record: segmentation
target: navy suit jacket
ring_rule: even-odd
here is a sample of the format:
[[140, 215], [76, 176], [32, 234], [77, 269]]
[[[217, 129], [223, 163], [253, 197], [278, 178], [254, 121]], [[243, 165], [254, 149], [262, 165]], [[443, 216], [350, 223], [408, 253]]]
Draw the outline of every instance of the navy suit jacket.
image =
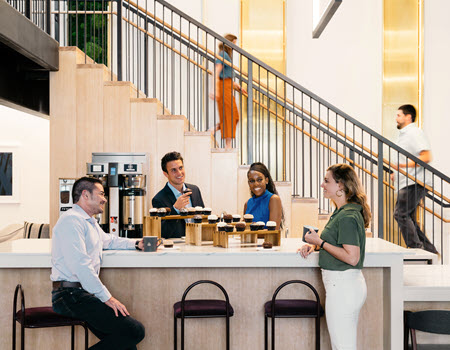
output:
[[[162, 220], [161, 227], [161, 237], [168, 239], [173, 238], [177, 238], [185, 236], [185, 222], [184, 218], [179, 220]], [[152, 204], [153, 208], [159, 208], [168, 207], [172, 209], [171, 215], [176, 215], [177, 213], [173, 205], [175, 204], [176, 200], [175, 196], [170, 188], [167, 183], [165, 187], [154, 196], [152, 200]], [[193, 207], [198, 206], [204, 207], [204, 205], [200, 191], [198, 187], [192, 184], [185, 183], [186, 187], [192, 190], [192, 194], [190, 196]]]

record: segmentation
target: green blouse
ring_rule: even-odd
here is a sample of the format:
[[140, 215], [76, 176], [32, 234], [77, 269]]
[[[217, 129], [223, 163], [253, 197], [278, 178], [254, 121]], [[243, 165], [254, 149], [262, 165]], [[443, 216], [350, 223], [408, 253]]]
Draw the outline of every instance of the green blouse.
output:
[[352, 266], [334, 257], [324, 249], [321, 249], [319, 253], [319, 266], [324, 269], [331, 270], [342, 271], [350, 269], [362, 269], [365, 256], [365, 245], [366, 241], [364, 221], [362, 213], [362, 206], [355, 203], [349, 203], [335, 210], [325, 227], [321, 235], [321, 238], [330, 244], [339, 247], [343, 247], [343, 244], [358, 246], [360, 247], [360, 260], [356, 266]]

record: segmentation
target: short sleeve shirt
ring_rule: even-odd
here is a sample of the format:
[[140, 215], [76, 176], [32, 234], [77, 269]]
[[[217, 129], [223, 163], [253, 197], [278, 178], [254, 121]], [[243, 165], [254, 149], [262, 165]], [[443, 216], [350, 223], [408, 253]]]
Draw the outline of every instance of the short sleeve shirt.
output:
[[364, 221], [362, 213], [362, 206], [355, 203], [349, 203], [335, 210], [325, 227], [320, 237], [330, 244], [342, 248], [344, 244], [358, 246], [360, 247], [360, 260], [356, 266], [350, 265], [334, 257], [322, 248], [319, 253], [319, 266], [324, 269], [329, 270], [342, 271], [350, 269], [362, 269], [365, 257], [365, 245], [366, 241]]
[[[220, 64], [223, 65], [223, 68], [221, 72], [220, 73], [220, 79], [232, 78], [232, 69], [229, 64], [220, 59], [216, 59], [216, 64]], [[225, 61], [231, 62], [231, 59], [227, 53], [228, 52], [222, 51], [217, 54], [221, 57], [223, 57]]]
[[[422, 151], [427, 151], [431, 149], [430, 145], [423, 131], [417, 127], [413, 122], [399, 131], [399, 136], [397, 141], [397, 145], [417, 157], [419, 157]], [[419, 181], [429, 185], [431, 185], [431, 174], [427, 171], [427, 178], [424, 177], [424, 171], [423, 167], [408, 167], [407, 172]], [[396, 182], [398, 177], [398, 184], [397, 188], [398, 190], [414, 184], [413, 180], [401, 174], [397, 174], [395, 176]], [[398, 163], [402, 164], [406, 164], [406, 157], [402, 155], [399, 155]], [[397, 162], [397, 158], [396, 155], [394, 161]], [[407, 171], [404, 167], [403, 170]]]

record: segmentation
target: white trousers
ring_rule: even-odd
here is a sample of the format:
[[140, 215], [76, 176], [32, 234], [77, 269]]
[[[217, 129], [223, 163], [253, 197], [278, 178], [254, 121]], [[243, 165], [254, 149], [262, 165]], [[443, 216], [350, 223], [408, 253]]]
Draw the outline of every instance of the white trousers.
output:
[[357, 327], [359, 314], [360, 310], [364, 304], [367, 296], [367, 288], [365, 280], [361, 270], [357, 269], [352, 269], [344, 271], [334, 271], [322, 269], [322, 278], [326, 292], [325, 305], [325, 314], [332, 347], [333, 350], [357, 350]]

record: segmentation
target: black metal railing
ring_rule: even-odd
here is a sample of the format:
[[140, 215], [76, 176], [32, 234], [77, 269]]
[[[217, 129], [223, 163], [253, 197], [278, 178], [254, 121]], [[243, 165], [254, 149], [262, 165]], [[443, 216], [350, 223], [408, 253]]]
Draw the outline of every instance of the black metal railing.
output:
[[[241, 164], [249, 164], [255, 161], [265, 162], [276, 181], [292, 181], [293, 196], [318, 198], [320, 212], [329, 213], [332, 209], [320, 190], [321, 179], [330, 164], [345, 162], [354, 166], [366, 190], [373, 213], [371, 230], [379, 236], [397, 244], [404, 244], [394, 212], [396, 193], [390, 174], [396, 169], [396, 164], [412, 161], [408, 168], [401, 168], [394, 178], [397, 182], [408, 171], [407, 185], [420, 184], [426, 187], [427, 195], [422, 201], [417, 212], [412, 212], [409, 217], [417, 218], [418, 224], [442, 254], [441, 261], [449, 262], [449, 257], [444, 255], [443, 247], [448, 246], [448, 216], [450, 178], [407, 152], [377, 133], [200, 23], [163, 0], [117, 0], [109, 2], [97, 0], [40, 0], [17, 1], [9, 0], [11, 4], [60, 42], [61, 46], [77, 45], [90, 58], [109, 67], [112, 79], [130, 81], [137, 86], [137, 97], [143, 96], [157, 98], [165, 105], [165, 113], [187, 116], [190, 128], [200, 131], [211, 130], [216, 148], [229, 146], [216, 127], [232, 130], [235, 125], [234, 118], [239, 116], [235, 138], [231, 138], [231, 146], [238, 149]], [[218, 65], [231, 67], [231, 80], [220, 79], [215, 72]], [[232, 117], [219, 123], [227, 104], [238, 108], [231, 108]], [[218, 45], [224, 45], [233, 50], [228, 61], [220, 51]], [[416, 189], [412, 194], [416, 199], [422, 196]], [[417, 176], [419, 168], [415, 164], [425, 170]], [[236, 88], [226, 88], [231, 82]]]

